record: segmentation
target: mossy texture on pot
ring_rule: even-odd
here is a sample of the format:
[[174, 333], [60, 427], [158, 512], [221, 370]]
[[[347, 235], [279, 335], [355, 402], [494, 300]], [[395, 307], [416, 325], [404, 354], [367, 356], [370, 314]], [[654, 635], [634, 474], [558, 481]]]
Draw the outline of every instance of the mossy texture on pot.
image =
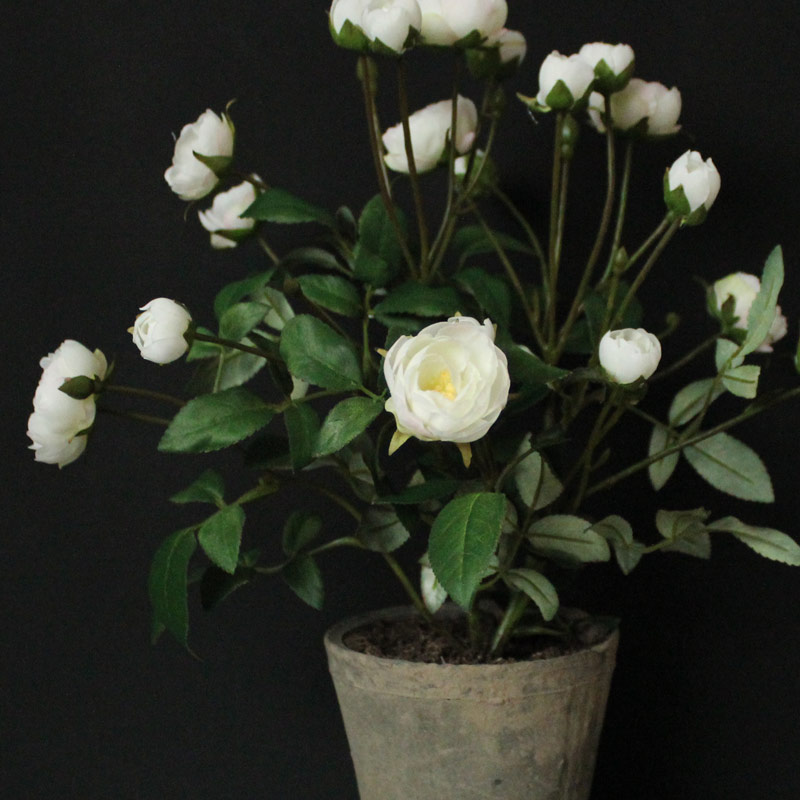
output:
[[471, 665], [427, 664], [381, 658], [351, 651], [341, 641], [349, 631], [378, 619], [386, 621], [409, 615], [409, 609], [397, 608], [352, 618], [327, 631], [325, 644], [355, 768], [361, 800], [561, 800], [588, 800], [595, 760], [619, 640], [617, 631], [599, 645], [561, 657], [503, 664]]

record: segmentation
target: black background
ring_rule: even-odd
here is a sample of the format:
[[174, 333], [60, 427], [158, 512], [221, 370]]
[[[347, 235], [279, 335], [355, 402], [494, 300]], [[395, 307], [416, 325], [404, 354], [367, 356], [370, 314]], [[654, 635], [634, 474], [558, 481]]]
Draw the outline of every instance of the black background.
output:
[[[346, 614], [404, 601], [382, 564], [352, 553], [334, 553], [323, 565], [328, 585], [325, 611], [308, 610], [276, 579], [241, 592], [208, 617], [192, 603], [194, 660], [167, 639], [151, 649], [145, 580], [151, 556], [166, 534], [194, 520], [191, 509], [172, 507], [164, 498], [189, 482], [209, 461], [156, 454], [158, 431], [104, 416], [85, 456], [63, 471], [33, 462], [24, 433], [41, 357], [69, 337], [117, 356], [120, 381], [177, 388], [189, 373], [184, 365], [160, 368], [141, 362], [126, 333], [138, 306], [159, 294], [186, 301], [199, 321], [209, 321], [215, 288], [261, 265], [256, 247], [212, 253], [204, 232], [162, 180], [172, 154], [172, 135], [207, 107], [219, 110], [233, 97], [241, 165], [329, 209], [345, 202], [357, 210], [374, 192], [352, 56], [329, 43], [324, 1], [17, 4], [5, 17], [2, 193], [4, 472], [5, 526], [0, 542], [0, 796], [12, 798], [285, 798], [350, 800], [356, 796], [347, 749], [321, 647], [323, 629]], [[594, 798], [758, 799], [800, 797], [797, 761], [800, 704], [798, 572], [760, 559], [738, 543], [721, 541], [708, 564], [675, 555], [649, 558], [626, 580], [611, 567], [587, 571], [586, 606], [624, 619], [621, 652], [599, 758]], [[713, 157], [722, 174], [723, 190], [704, 227], [682, 232], [645, 290], [651, 308], [685, 308], [684, 330], [700, 335], [709, 328], [695, 274], [713, 280], [734, 270], [757, 272], [774, 243], [783, 242], [789, 273], [782, 303], [790, 318], [790, 337], [771, 360], [783, 382], [792, 381], [788, 355], [797, 332], [800, 162], [797, 151], [799, 81], [795, 45], [796, 3], [530, 2], [515, 0], [508, 23], [528, 35], [530, 54], [512, 88], [534, 95], [539, 62], [552, 48], [572, 53], [586, 40], [627, 41], [636, 49], [638, 75], [677, 86], [683, 91], [685, 136], [637, 155], [632, 231], [644, 234], [661, 217], [660, 182], [663, 168], [690, 145]], [[666, 508], [707, 507], [797, 535], [796, 407], [785, 407], [738, 433], [764, 456], [775, 480], [776, 504], [746, 507], [704, 488], [683, 465], [661, 501]], [[535, 126], [514, 101], [497, 149], [503, 180], [532, 216], [541, 218], [548, 179], [550, 125]], [[601, 140], [587, 131], [579, 160], [569, 236], [580, 245], [592, 236], [604, 179]], [[450, 60], [413, 54], [413, 107], [449, 96]], [[614, 506], [648, 538], [656, 500], [642, 479]], [[248, 526], [248, 543], [270, 546], [289, 500]], [[306, 234], [296, 229], [275, 231], [273, 245], [283, 251]], [[383, 121], [397, 120], [388, 72]], [[660, 311], [646, 321], [655, 330], [664, 322]]]

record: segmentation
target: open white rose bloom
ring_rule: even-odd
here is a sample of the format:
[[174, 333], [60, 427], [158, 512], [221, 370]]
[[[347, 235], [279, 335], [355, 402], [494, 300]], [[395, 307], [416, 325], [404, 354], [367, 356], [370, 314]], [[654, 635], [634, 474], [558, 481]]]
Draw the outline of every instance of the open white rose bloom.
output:
[[100, 350], [90, 351], [82, 344], [73, 340], [65, 340], [57, 350], [41, 359], [42, 375], [34, 396], [33, 404], [34, 410], [28, 421], [28, 435], [31, 439], [36, 460], [62, 467], [75, 461], [84, 451], [87, 443], [87, 433], [94, 423], [96, 408], [94, 395], [84, 399], [75, 399], [60, 390], [66, 380], [81, 376], [101, 380], [105, 378], [107, 369], [106, 358]]
[[390, 396], [386, 402], [386, 409], [395, 416], [398, 431], [401, 436], [414, 436], [420, 439], [470, 443], [484, 436], [506, 405], [510, 384], [506, 357], [494, 343], [494, 327], [488, 318], [483, 324], [470, 317], [453, 317], [446, 322], [434, 323], [413, 336], [402, 336], [390, 349], [385, 357], [384, 372]]
[[[712, 159], [674, 144], [682, 102], [679, 90], [635, 77], [634, 49], [625, 43], [592, 42], [568, 55], [527, 34], [541, 61], [525, 63], [526, 35], [507, 28], [506, 0], [334, 0], [327, 21], [333, 40], [354, 63], [353, 105], [364, 115], [364, 154], [305, 183], [311, 198], [274, 184], [292, 171], [235, 149], [233, 120], [209, 110], [181, 131], [166, 178], [172, 191], [188, 202], [207, 197], [195, 218], [174, 201], [176, 230], [188, 222], [225, 254], [223, 287], [205, 286], [206, 308], [159, 297], [145, 305], [129, 332], [143, 359], [164, 365], [159, 380], [175, 373], [174, 393], [143, 389], [108, 375], [104, 357], [69, 341], [47, 358], [28, 428], [38, 460], [67, 464], [81, 453], [97, 407], [158, 426], [159, 452], [197, 455], [232, 450], [214, 465], [233, 472], [237, 452], [245, 459], [232, 478], [208, 468], [180, 493], [192, 521], [167, 538], [155, 556], [150, 588], [156, 624], [186, 645], [195, 560], [204, 559], [208, 585], [242, 591], [251, 580], [279, 574], [303, 601], [318, 609], [324, 600], [322, 563], [330, 550], [347, 547], [379, 553], [423, 618], [448, 597], [469, 616], [470, 652], [487, 661], [504, 656], [519, 633], [543, 630], [580, 647], [578, 627], [559, 604], [582, 565], [614, 560], [626, 574], [662, 550], [709, 557], [712, 542], [727, 533], [768, 558], [800, 566], [800, 548], [788, 534], [731, 516], [728, 498], [766, 504], [776, 499], [765, 461], [738, 435], [737, 426], [773, 406], [800, 397], [800, 380], [762, 392], [763, 353], [775, 347], [774, 363], [800, 365], [779, 301], [784, 279], [783, 250], [774, 247], [758, 276], [739, 271], [703, 289], [720, 270], [713, 245], [698, 236], [698, 254], [668, 262], [672, 239], [691, 240], [693, 226], [715, 221], [721, 177]], [[674, 476], [681, 461], [712, 489], [706, 509], [663, 507], [658, 493]], [[626, 521], [628, 478], [649, 478], [652, 518]], [[513, 117], [516, 135], [532, 134], [527, 149], [504, 144], [503, 117]], [[256, 501], [275, 517], [269, 532], [247, 520]], [[328, 128], [291, 131], [310, 148]], [[348, 514], [344, 528], [329, 524], [331, 503]], [[314, 499], [293, 514], [298, 485]], [[283, 524], [282, 553], [276, 556], [274, 527]], [[78, 400], [60, 391], [65, 378], [86, 376], [68, 388]], [[669, 281], [680, 281], [684, 292], [662, 292]], [[346, 173], [357, 185], [327, 185]], [[131, 395], [122, 409], [113, 405], [121, 392]], [[371, 190], [364, 185], [364, 168], [375, 177]], [[697, 285], [688, 278], [708, 266]]]

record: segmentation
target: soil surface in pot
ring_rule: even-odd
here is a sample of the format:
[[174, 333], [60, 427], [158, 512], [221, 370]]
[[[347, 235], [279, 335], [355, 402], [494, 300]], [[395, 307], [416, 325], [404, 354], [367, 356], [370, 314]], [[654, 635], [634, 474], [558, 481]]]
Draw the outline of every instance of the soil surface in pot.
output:
[[343, 637], [344, 644], [351, 650], [375, 656], [417, 662], [461, 665], [472, 664], [498, 664], [552, 658], [580, 651], [606, 638], [612, 630], [608, 622], [586, 617], [571, 621], [572, 634], [562, 638], [541, 635], [511, 640], [500, 657], [488, 656], [484, 648], [477, 649], [471, 645], [466, 617], [437, 619], [435, 626], [417, 616], [391, 621], [379, 620], [351, 631]]

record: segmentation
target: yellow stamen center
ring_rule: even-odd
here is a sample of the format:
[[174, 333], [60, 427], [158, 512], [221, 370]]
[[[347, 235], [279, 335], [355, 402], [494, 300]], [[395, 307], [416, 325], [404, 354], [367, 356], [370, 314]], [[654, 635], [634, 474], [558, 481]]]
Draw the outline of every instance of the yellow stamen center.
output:
[[437, 376], [429, 380], [427, 383], [422, 385], [421, 388], [426, 391], [436, 391], [443, 395], [449, 400], [455, 400], [457, 393], [456, 389], [452, 381], [452, 377], [450, 371], [445, 369]]

